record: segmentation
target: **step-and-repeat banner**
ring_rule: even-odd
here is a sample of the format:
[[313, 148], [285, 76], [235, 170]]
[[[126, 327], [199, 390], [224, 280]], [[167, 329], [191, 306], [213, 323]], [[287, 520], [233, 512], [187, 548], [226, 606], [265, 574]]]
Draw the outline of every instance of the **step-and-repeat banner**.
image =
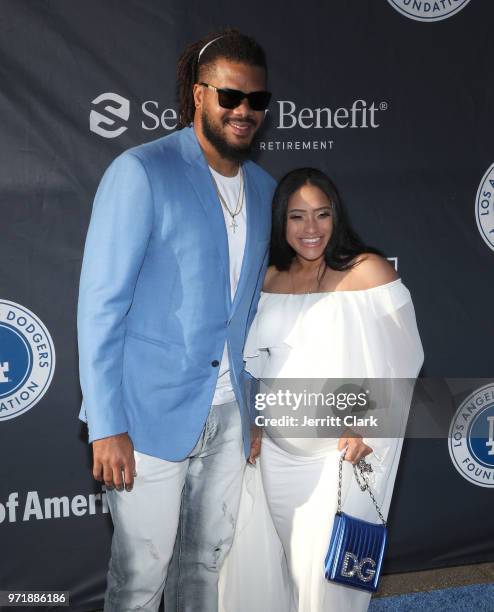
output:
[[[277, 179], [296, 166], [317, 166], [334, 178], [362, 238], [386, 252], [412, 293], [425, 353], [424, 377], [482, 379], [482, 384], [464, 384], [459, 393], [448, 393], [451, 436], [406, 441], [393, 501], [386, 572], [395, 572], [493, 560], [494, 414], [493, 358], [494, 254], [494, 144], [492, 122], [494, 84], [492, 78], [494, 5], [488, 0], [436, 0], [252, 1], [246, 4], [173, 0], [91, 0], [67, 2], [60, 0], [0, 0], [0, 516], [0, 589], [70, 590], [73, 610], [88, 610], [101, 606], [112, 529], [104, 490], [93, 479], [86, 431], [77, 419], [80, 402], [76, 338], [76, 305], [83, 247], [96, 186], [109, 162], [126, 148], [172, 133], [177, 123], [175, 72], [178, 56], [187, 44], [227, 25], [255, 36], [267, 51], [272, 102], [255, 150], [255, 159]], [[431, 383], [427, 394], [445, 395], [440, 383]]]

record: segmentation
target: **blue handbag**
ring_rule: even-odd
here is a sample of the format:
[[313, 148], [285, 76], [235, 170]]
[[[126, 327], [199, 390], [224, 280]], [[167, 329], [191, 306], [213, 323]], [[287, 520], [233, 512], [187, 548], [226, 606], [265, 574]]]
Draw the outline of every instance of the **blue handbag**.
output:
[[342, 454], [339, 465], [338, 505], [328, 550], [325, 560], [325, 579], [347, 586], [372, 592], [377, 591], [387, 536], [386, 522], [383, 517], [368, 483], [365, 473], [372, 471], [372, 467], [362, 459], [353, 467], [355, 476], [361, 490], [369, 492], [382, 524], [371, 523], [349, 515], [341, 511], [342, 464], [344, 459]]

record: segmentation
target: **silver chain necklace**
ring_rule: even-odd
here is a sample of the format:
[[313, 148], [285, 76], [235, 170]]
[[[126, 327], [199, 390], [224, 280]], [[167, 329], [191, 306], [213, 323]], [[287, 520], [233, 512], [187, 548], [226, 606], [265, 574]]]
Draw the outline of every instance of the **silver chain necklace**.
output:
[[231, 217], [232, 221], [229, 227], [231, 227], [234, 234], [238, 225], [235, 218], [241, 211], [243, 207], [244, 201], [244, 187], [243, 170], [241, 165], [239, 169], [240, 179], [240, 184], [236, 207], [234, 211], [231, 210], [228, 205], [221, 193], [215, 178], [213, 174], [210, 169], [210, 173], [214, 183], [217, 194], [221, 204]]

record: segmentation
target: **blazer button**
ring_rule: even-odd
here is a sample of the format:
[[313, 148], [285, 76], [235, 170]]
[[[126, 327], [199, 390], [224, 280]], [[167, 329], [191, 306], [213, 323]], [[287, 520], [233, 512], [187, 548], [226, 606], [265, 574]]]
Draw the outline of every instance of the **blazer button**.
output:
[[219, 361], [217, 360], [213, 360], [211, 363], [212, 366], [214, 367], [218, 367], [219, 365]]

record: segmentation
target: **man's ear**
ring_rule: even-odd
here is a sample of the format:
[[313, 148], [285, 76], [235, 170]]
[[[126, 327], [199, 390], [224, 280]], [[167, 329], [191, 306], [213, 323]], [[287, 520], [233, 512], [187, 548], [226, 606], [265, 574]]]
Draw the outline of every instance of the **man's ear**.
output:
[[196, 82], [193, 87], [193, 89], [194, 105], [196, 109], [202, 107], [202, 104], [204, 92], [204, 87], [200, 85]]

